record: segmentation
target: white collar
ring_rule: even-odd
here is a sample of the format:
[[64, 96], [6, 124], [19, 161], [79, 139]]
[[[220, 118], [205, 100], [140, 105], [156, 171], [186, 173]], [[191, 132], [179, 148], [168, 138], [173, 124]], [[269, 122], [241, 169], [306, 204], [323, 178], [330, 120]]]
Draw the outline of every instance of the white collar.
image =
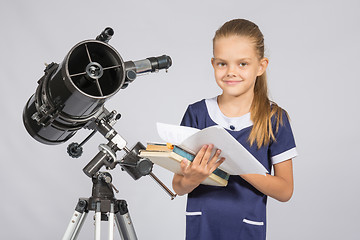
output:
[[217, 97], [214, 97], [209, 99], [205, 99], [206, 106], [210, 117], [215, 123], [221, 126], [226, 129], [233, 131], [239, 131], [245, 128], [249, 127], [253, 125], [253, 123], [250, 118], [250, 112], [240, 117], [228, 117], [223, 114], [220, 109], [217, 102]]

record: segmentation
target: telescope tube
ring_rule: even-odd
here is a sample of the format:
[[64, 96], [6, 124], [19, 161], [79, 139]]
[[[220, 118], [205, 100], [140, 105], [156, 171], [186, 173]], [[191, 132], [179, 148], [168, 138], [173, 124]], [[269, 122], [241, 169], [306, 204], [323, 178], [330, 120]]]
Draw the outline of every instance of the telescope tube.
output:
[[72, 48], [60, 65], [56, 64], [50, 64], [45, 70], [45, 74], [39, 81], [39, 85], [34, 95], [30, 98], [25, 107], [23, 113], [23, 121], [26, 128], [30, 135], [35, 139], [45, 144], [59, 144], [65, 142], [75, 134], [77, 130], [83, 127], [102, 110], [105, 101], [117, 93], [121, 88], [125, 81], [125, 68], [123, 60], [117, 51], [105, 42], [96, 40], [88, 40], [79, 43]]

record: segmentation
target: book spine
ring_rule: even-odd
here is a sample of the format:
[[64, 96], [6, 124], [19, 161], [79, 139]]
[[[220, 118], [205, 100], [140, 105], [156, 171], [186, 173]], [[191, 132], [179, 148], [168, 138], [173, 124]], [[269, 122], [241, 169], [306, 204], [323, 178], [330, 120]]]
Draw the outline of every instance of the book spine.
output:
[[189, 160], [189, 161], [193, 161], [195, 157], [194, 155], [182, 149], [177, 146], [174, 146], [173, 151], [174, 152], [183, 157]]
[[[189, 160], [189, 161], [193, 161], [195, 157], [194, 155], [188, 152], [187, 152], [179, 147], [178, 146], [174, 146], [173, 151], [174, 152], [183, 157]], [[229, 174], [218, 168], [212, 173], [226, 180], [230, 179], [229, 178]]]

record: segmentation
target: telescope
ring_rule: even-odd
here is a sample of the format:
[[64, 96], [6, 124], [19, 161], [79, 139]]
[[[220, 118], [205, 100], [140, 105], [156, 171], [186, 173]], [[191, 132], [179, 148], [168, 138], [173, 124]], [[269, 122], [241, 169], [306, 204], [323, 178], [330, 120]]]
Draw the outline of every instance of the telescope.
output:
[[137, 75], [149, 72], [156, 72], [162, 69], [167, 69], [171, 66], [172, 62], [170, 57], [165, 55], [158, 57], [152, 57], [134, 62], [130, 61], [124, 62], [119, 53], [111, 46], [107, 43], [113, 34], [113, 29], [107, 28], [94, 40], [89, 40], [78, 43], [68, 53], [60, 64], [52, 63], [46, 67], [44, 76], [38, 81], [39, 85], [34, 95], [30, 98], [25, 107], [23, 114], [24, 125], [31, 136], [38, 141], [45, 144], [58, 144], [68, 141], [76, 132], [76, 131], [89, 125], [104, 112], [103, 104], [120, 90], [126, 88], [130, 83], [134, 81]]
[[[150, 57], [142, 60], [124, 62], [119, 53], [107, 43], [115, 32], [110, 28], [106, 28], [95, 40], [86, 40], [75, 45], [60, 64], [52, 63], [46, 66], [44, 75], [38, 82], [38, 87], [25, 106], [23, 113], [23, 122], [28, 133], [36, 140], [44, 144], [51, 145], [60, 144], [65, 142], [75, 135], [77, 131], [83, 128], [92, 130], [100, 133], [109, 140], [108, 144], [100, 146], [100, 152], [90, 164], [84, 168], [84, 173], [91, 178], [105, 164], [108, 168], [115, 160], [115, 152], [119, 150], [131, 151], [126, 148], [126, 141], [111, 127], [120, 116], [115, 111], [109, 112], [103, 104], [120, 90], [125, 88], [140, 75], [169, 68], [173, 63], [169, 56]], [[136, 161], [131, 157], [126, 157], [123, 162], [123, 168], [128, 171], [133, 178], [138, 179], [142, 174], [132, 168]], [[75, 144], [69, 145], [68, 152], [71, 157], [79, 157], [82, 152], [81, 146], [85, 143], [79, 145]], [[139, 143], [133, 151], [139, 151], [143, 146]], [[138, 168], [142, 172], [141, 166], [150, 165], [144, 163]]]
[[[67, 152], [72, 157], [80, 157], [82, 153], [82, 147], [95, 133], [99, 132], [109, 141], [105, 144], [99, 144], [99, 151], [93, 159], [83, 168], [83, 172], [93, 180], [93, 189], [92, 196], [88, 199], [79, 199], [74, 216], [68, 227], [63, 239], [75, 239], [84, 219], [83, 215], [91, 209], [100, 214], [98, 218], [103, 219], [105, 214], [114, 214], [108, 219], [113, 219], [115, 213], [118, 227], [122, 229], [120, 233], [124, 239], [137, 239], [134, 230], [128, 222], [129, 217], [126, 206], [126, 202], [115, 200], [112, 189], [118, 190], [111, 184], [112, 178], [108, 172], [99, 172], [104, 165], [108, 171], [119, 165], [135, 180], [149, 174], [172, 198], [176, 197], [152, 172], [153, 163], [148, 159], [143, 159], [138, 156], [140, 151], [146, 148], [139, 142], [131, 149], [127, 149], [127, 141], [112, 127], [121, 116], [115, 111], [108, 111], [104, 106], [105, 102], [121, 90], [129, 86], [137, 77], [146, 73], [150, 73], [168, 69], [172, 64], [171, 58], [166, 55], [155, 57], [149, 57], [141, 60], [124, 62], [119, 53], [108, 43], [114, 33], [113, 29], [108, 27], [95, 38], [77, 43], [66, 55], [61, 63], [51, 63], [45, 66], [44, 74], [38, 81], [38, 85], [35, 92], [28, 101], [23, 111], [23, 122], [27, 131], [34, 139], [43, 144], [54, 145], [65, 143], [81, 129], [93, 130], [80, 144], [72, 143], [68, 145]], [[124, 150], [126, 154], [122, 159], [117, 160], [116, 151]]]

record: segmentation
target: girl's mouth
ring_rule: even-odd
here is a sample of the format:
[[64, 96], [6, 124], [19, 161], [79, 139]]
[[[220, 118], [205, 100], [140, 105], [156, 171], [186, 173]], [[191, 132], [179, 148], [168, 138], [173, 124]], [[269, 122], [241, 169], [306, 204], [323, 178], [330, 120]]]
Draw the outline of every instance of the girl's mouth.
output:
[[242, 80], [225, 80], [224, 82], [229, 85], [235, 85], [240, 83], [244, 81]]

